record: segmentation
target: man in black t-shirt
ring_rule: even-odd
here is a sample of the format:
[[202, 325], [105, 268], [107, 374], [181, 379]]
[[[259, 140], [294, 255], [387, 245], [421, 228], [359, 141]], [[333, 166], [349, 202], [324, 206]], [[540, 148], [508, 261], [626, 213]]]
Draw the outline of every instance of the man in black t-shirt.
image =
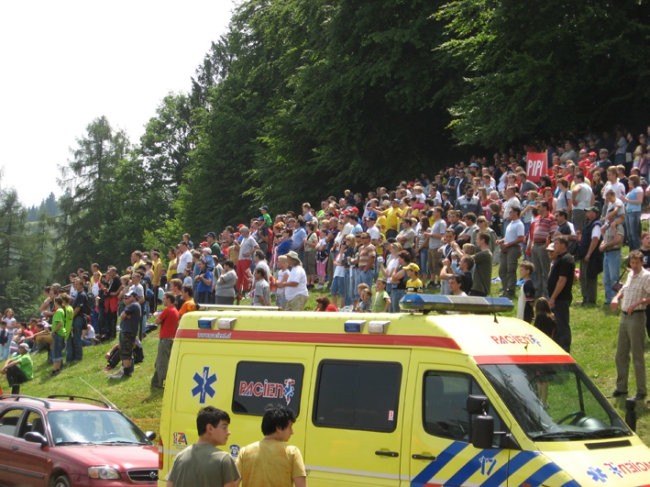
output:
[[84, 287], [82, 278], [75, 278], [73, 285], [76, 291], [76, 295], [72, 305], [74, 310], [74, 314], [71, 334], [67, 342], [66, 351], [67, 362], [82, 361], [83, 355], [82, 332], [86, 325], [86, 317], [89, 313], [89, 309], [87, 299], [87, 294]]
[[122, 360], [122, 369], [118, 372], [110, 376], [111, 379], [120, 379], [123, 377], [130, 377], [134, 371], [133, 360], [133, 351], [140, 326], [142, 313], [137, 294], [133, 291], [128, 291], [124, 297], [125, 308], [120, 316], [120, 336], [119, 340], [120, 350], [120, 356]]
[[549, 298], [549, 304], [555, 315], [557, 323], [557, 327], [555, 340], [565, 351], [570, 352], [571, 339], [570, 318], [569, 311], [572, 298], [572, 288], [575, 271], [575, 264], [573, 256], [568, 253], [568, 238], [563, 235], [555, 238], [553, 243], [546, 248], [551, 254], [552, 262], [549, 274], [547, 287]]

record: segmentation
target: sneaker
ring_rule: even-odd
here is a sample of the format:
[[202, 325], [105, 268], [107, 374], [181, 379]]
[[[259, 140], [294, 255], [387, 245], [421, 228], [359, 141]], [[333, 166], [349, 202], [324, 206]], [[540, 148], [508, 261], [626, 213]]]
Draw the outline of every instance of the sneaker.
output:
[[614, 390], [612, 394], [612, 396], [616, 398], [616, 397], [620, 397], [625, 396], [627, 395], [628, 391], [624, 391]]
[[637, 401], [641, 401], [645, 399], [647, 395], [648, 394], [642, 393], [638, 393], [634, 396], [634, 400]]
[[110, 375], [109, 378], [110, 379], [118, 380], [123, 378], [125, 374], [123, 369], [120, 369], [119, 371], [115, 373]]
[[60, 373], [61, 369], [57, 369], [59, 370], [54, 370], [50, 371], [49, 376], [52, 377], [56, 376], [57, 375]]

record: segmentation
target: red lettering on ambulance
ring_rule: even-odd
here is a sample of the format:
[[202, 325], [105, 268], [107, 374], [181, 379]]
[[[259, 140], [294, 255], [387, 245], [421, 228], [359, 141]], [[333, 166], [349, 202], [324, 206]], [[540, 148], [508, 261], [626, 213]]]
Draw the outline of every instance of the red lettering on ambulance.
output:
[[253, 382], [240, 381], [239, 388], [239, 395], [242, 396], [252, 396], [253, 386]]

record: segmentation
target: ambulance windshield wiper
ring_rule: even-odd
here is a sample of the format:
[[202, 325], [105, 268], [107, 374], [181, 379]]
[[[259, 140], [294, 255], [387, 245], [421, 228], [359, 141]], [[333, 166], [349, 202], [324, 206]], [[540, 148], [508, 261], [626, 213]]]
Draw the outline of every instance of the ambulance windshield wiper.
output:
[[534, 434], [530, 434], [530, 438], [533, 440], [543, 441], [547, 440], [552, 441], [557, 441], [565, 439], [573, 440], [584, 439], [592, 437], [593, 432], [583, 431], [575, 431], [572, 430], [568, 431], [557, 431], [541, 433]]
[[630, 433], [626, 430], [622, 428], [618, 427], [610, 427], [608, 428], [604, 428], [588, 432], [590, 437], [597, 438], [608, 438], [625, 436], [629, 436]]
[[558, 440], [567, 439], [571, 440], [576, 439], [601, 439], [624, 436], [628, 436], [630, 434], [623, 428], [612, 427], [610, 428], [604, 428], [596, 430], [584, 431], [577, 431], [573, 430], [565, 431], [558, 431], [534, 434], [530, 435], [531, 439], [540, 441], [549, 440], [553, 441]]

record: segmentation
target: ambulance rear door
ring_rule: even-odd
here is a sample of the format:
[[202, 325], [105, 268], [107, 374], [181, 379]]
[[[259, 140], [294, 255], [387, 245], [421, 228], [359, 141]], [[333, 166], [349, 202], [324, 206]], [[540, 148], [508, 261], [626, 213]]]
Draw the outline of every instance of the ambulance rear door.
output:
[[405, 393], [410, 355], [410, 350], [383, 348], [379, 349], [336, 347], [317, 347], [315, 355], [313, 409], [306, 431], [307, 445], [304, 453], [310, 487], [400, 486], [400, 476], [402, 429]]
[[[446, 364], [420, 363], [417, 368], [411, 430], [411, 442], [409, 451], [404, 452], [409, 455], [411, 486], [440, 485], [450, 486], [473, 485], [481, 485], [489, 480], [489, 485], [507, 485], [509, 458], [514, 451], [497, 447], [501, 437], [495, 436], [495, 448], [485, 449], [477, 449], [470, 443], [471, 427], [471, 419], [466, 407], [468, 394], [484, 395], [484, 392], [473, 376], [465, 369]], [[495, 419], [495, 431], [503, 431], [505, 426], [496, 412], [491, 407], [489, 412]]]

